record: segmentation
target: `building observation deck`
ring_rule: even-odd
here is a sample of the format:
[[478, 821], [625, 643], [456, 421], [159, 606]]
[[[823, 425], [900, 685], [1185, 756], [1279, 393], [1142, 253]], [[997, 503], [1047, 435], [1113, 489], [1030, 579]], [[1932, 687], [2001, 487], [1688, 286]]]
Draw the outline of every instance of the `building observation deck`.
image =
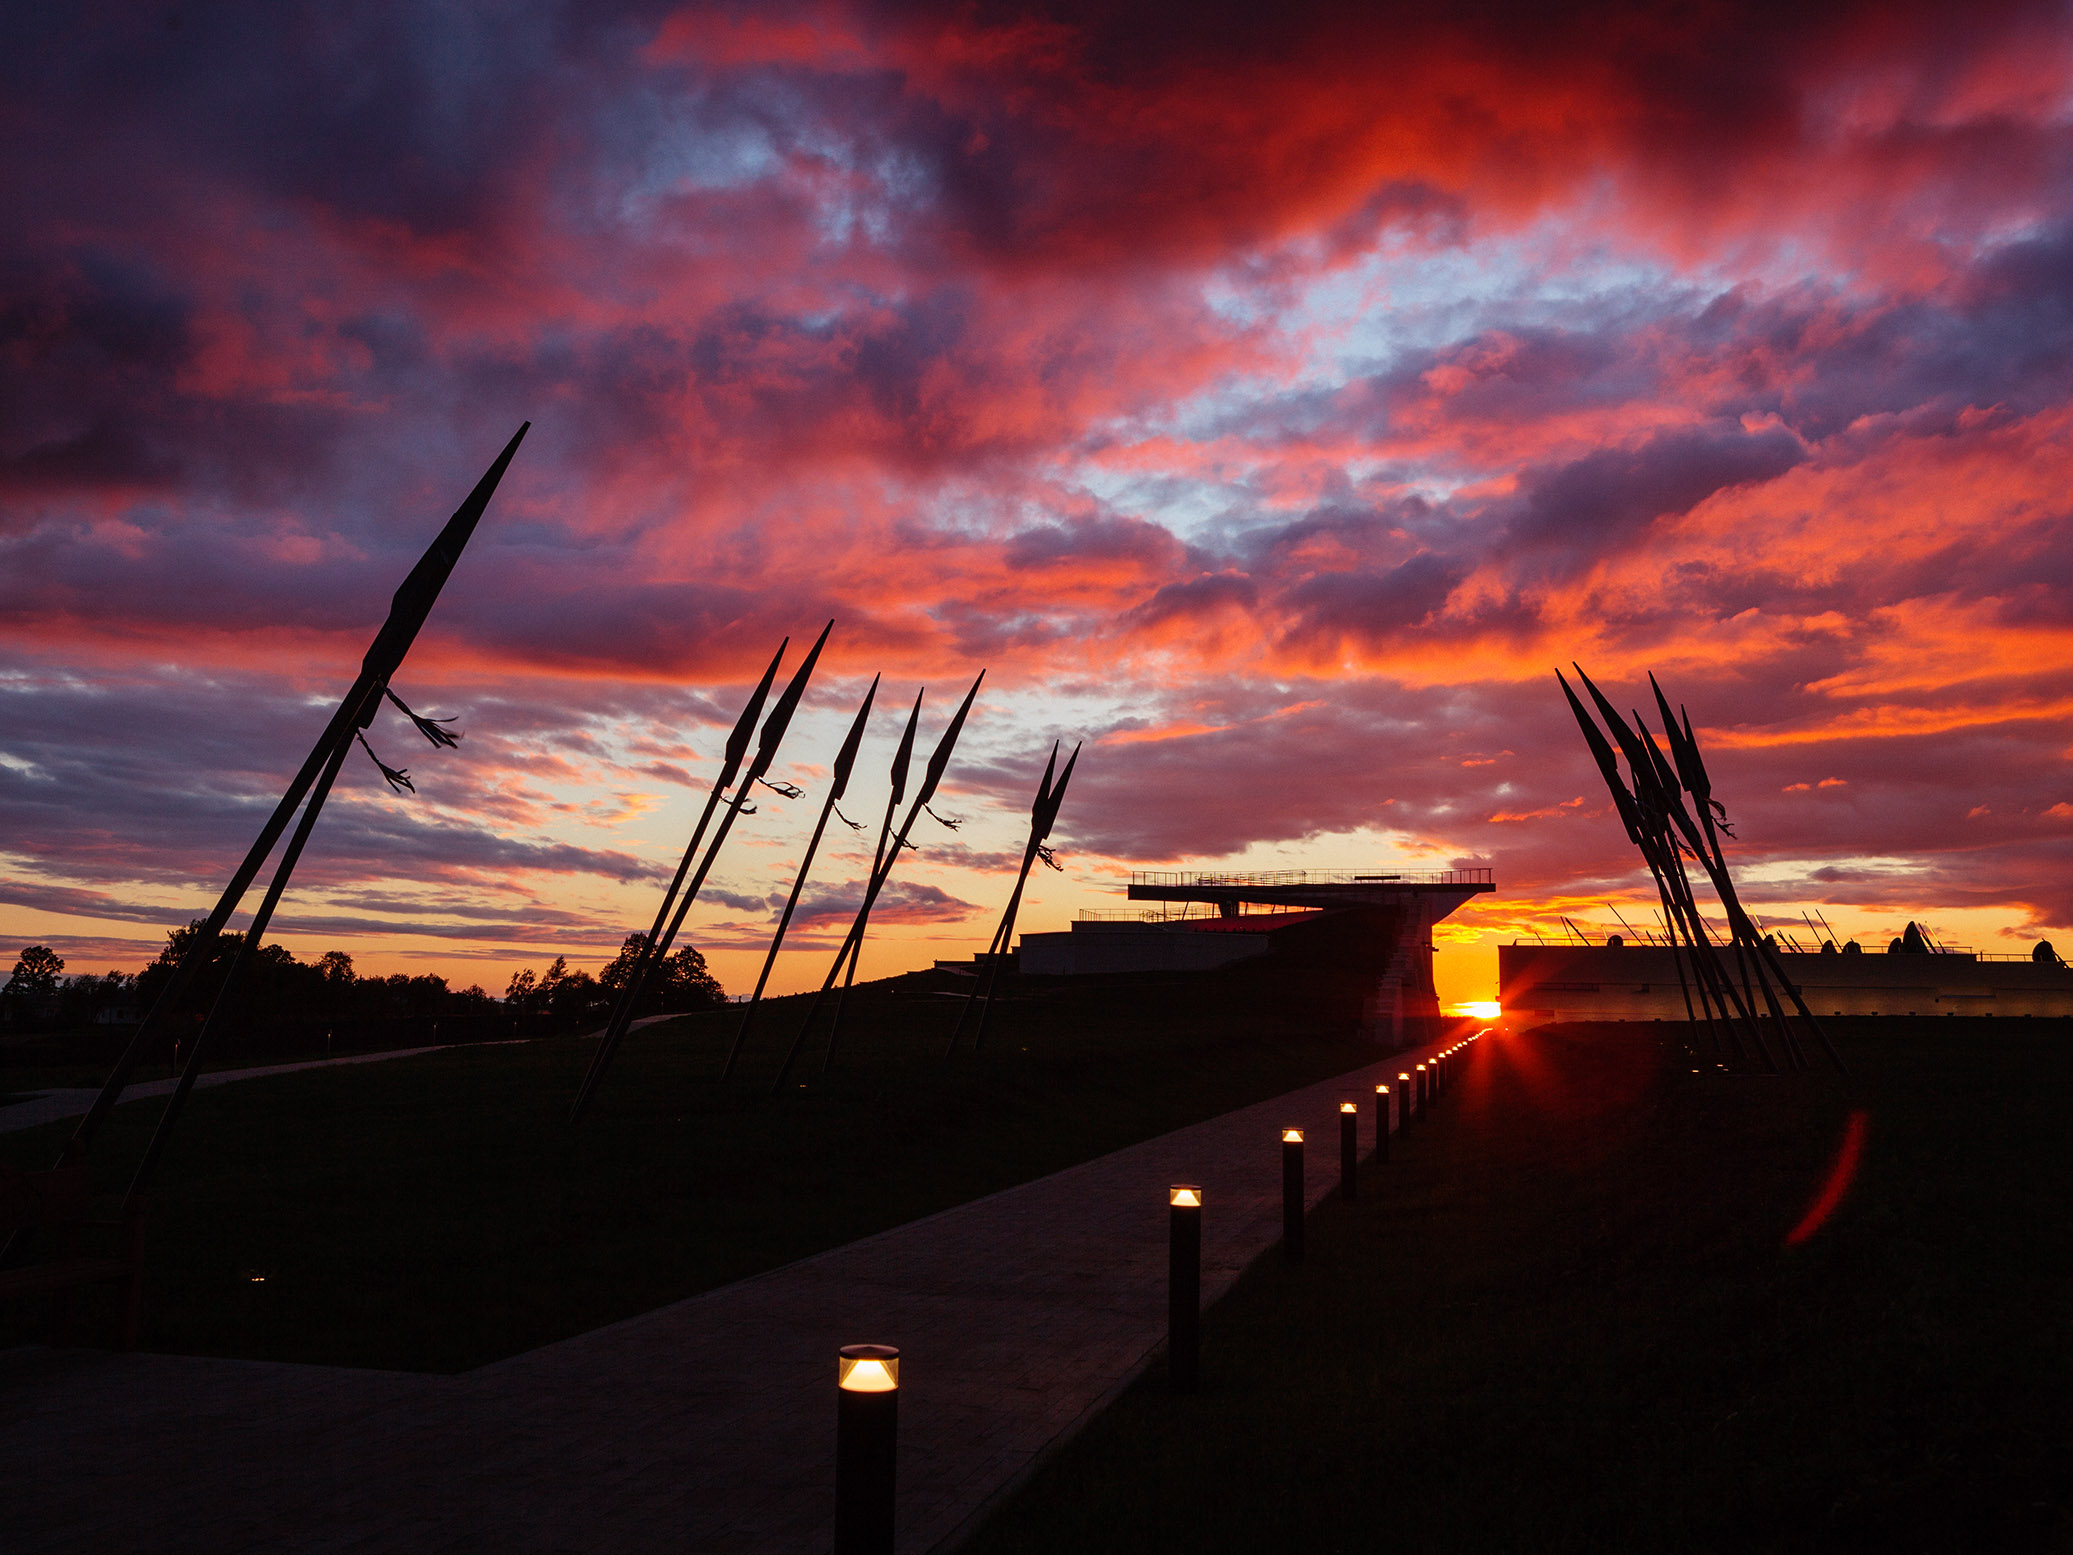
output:
[[1133, 873], [1127, 894], [1132, 901], [1212, 902], [1224, 917], [1239, 917], [1241, 904], [1251, 903], [1283, 908], [1334, 908], [1402, 905], [1411, 900], [1447, 899], [1444, 909], [1432, 915], [1440, 918], [1471, 896], [1495, 890], [1489, 867], [1475, 867], [1443, 871], [1364, 872], [1301, 870], [1246, 872], [1188, 872], [1142, 871]]

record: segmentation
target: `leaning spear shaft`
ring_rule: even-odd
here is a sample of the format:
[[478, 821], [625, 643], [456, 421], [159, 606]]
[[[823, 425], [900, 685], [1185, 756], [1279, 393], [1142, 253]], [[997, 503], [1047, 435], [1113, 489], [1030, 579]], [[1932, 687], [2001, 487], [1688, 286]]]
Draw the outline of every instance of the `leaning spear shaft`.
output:
[[[1741, 908], [1730, 876], [1723, 864], [1706, 852], [1703, 838], [1692, 825], [1685, 807], [1677, 797], [1682, 784], [1636, 709], [1633, 722], [1653, 767], [1661, 791], [1674, 809], [1674, 818], [1690, 845], [1690, 850], [1710, 877], [1728, 910], [1737, 966], [1742, 975], [1745, 994], [1752, 988], [1747, 959], [1743, 941], [1756, 939], [1755, 927]], [[1760, 988], [1779, 1035], [1781, 1048], [1794, 1067], [1806, 1068], [1806, 1059], [1759, 961], [1754, 986]]]
[[742, 814], [754, 786], [770, 768], [787, 727], [813, 671], [834, 622], [829, 621], [764, 722], [756, 756], [744, 774], [695, 873], [678, 902], [675, 913], [663, 935], [647, 947], [647, 953], [630, 976], [625, 1000], [626, 1018], [607, 1031], [571, 1109], [569, 1124], [578, 1122], [606, 1073], [653, 971], [662, 964], [736, 819]]
[[[869, 890], [853, 930], [855, 940], [849, 975], [853, 979], [872, 908], [904, 850], [910, 846], [909, 833], [938, 787], [985, 673], [981, 671], [948, 725], [928, 763], [922, 785]], [[839, 1035], [851, 981], [846, 980], [837, 999], [821, 1070], [823, 1078], [828, 1074]]]
[[1042, 853], [1044, 843], [1054, 826], [1075, 767], [1080, 748], [1077, 744], [1056, 784], [1045, 797], [1043, 809], [1004, 917], [997, 954], [989, 964], [985, 994], [980, 1004], [979, 1019], [974, 1039], [975, 1055], [983, 1045], [1001, 968], [1011, 950], [1014, 931], [1027, 880], [1035, 858]]
[[[1048, 799], [1055, 771], [1059, 742], [1055, 740], [1032, 805], [1029, 833], [1013, 890], [988, 946], [988, 966], [994, 965], [1009, 941], [1013, 911], [1035, 856], [1045, 805]], [[946, 1059], [954, 1053], [969, 1014], [980, 996], [983, 982], [990, 999], [991, 984], [980, 975], [980, 968], [975, 965], [973, 984], [961, 1006], [959, 1018], [942, 1053]]]
[[163, 1020], [176, 1008], [201, 970], [208, 965], [221, 931], [317, 778], [338, 747], [371, 722], [386, 684], [409, 650], [485, 510], [529, 426], [522, 425], [396, 590], [388, 615], [364, 657], [361, 670], [191, 944], [165, 989], [158, 996], [65, 1148], [61, 1160], [73, 1161], [85, 1150], [120, 1095]]
[[[813, 1025], [817, 1011], [853, 951], [860, 956], [861, 943], [872, 906], [907, 843], [907, 834], [935, 789], [984, 674], [983, 670], [951, 721], [930, 760], [924, 784], [897, 835], [874, 864], [864, 898], [826, 978], [816, 994], [772, 1084], [770, 1093], [774, 1098], [782, 1088]], [[910, 716], [909, 737], [904, 737], [895, 768], [895, 789], [904, 787], [905, 758], [911, 751], [911, 734], [914, 724]], [[832, 1055], [834, 1035], [832, 1029], [829, 1051]], [[897, 799], [889, 802], [888, 814], [897, 803]], [[919, 694], [914, 714], [918, 715], [920, 700]]]
[[294, 870], [353, 741], [341, 739], [309, 797], [253, 921], [247, 929], [204, 1024], [191, 1045], [175, 1089], [160, 1116], [124, 1197], [125, 1207], [134, 1204], [147, 1189], [198, 1074], [202, 1056], [232, 1005], [232, 998], [243, 973], [265, 935], [276, 906]]
[[[1637, 846], [1656, 881], [1673, 939], [1680, 930], [1690, 948], [1689, 957], [1710, 1031], [1718, 1047], [1719, 1031], [1713, 1026], [1715, 1006], [1739, 1054], [1742, 1043], [1729, 1014], [1729, 1000], [1721, 995], [1727, 985], [1690, 895], [1659, 808], [1651, 803], [1631, 734], [1588, 676], [1577, 670], [1636, 774], [1636, 789], [1630, 794], [1618, 773], [1618, 757], [1558, 670], [1558, 680], [1614, 799], [1631, 841]], [[1763, 1041], [1745, 1009], [1742, 1015], [1760, 1049]]]
[[[1723, 845], [1715, 832], [1710, 780], [1688, 714], [1682, 709], [1682, 728], [1670, 718], [1667, 699], [1650, 676], [1666, 725], [1666, 731], [1677, 753], [1679, 770], [1682, 776], [1688, 753], [1691, 771], [1685, 785], [1693, 794], [1718, 868], [1723, 877], [1728, 874]], [[1759, 942], [1759, 954], [1767, 957], [1803, 1019], [1815, 1035], [1830, 1061], [1840, 1072], [1848, 1072], [1819, 1021], [1806, 1004], [1800, 988], [1786, 977], [1775, 953]]]
[[875, 675], [835, 761], [830, 787], [797, 872], [753, 992], [745, 1008], [723, 1070], [722, 1081], [730, 1079], [816, 855], [828, 820], [845, 791], [880, 682]]
[[[1711, 945], [1684, 872], [1672, 827], [1673, 821], [1686, 820], [1683, 806], [1675, 791], [1667, 791], [1656, 775], [1656, 765], [1631, 728], [1580, 666], [1574, 666], [1625, 756], [1634, 781], [1637, 803], [1647, 808], [1653, 820], [1674, 898], [1680, 901], [1690, 917], [1695, 947], [1713, 959], [1709, 969], [1718, 987], [1725, 989], [1769, 1068], [1777, 1068], [1752, 1007], [1736, 992]], [[1728, 913], [1731, 936], [1737, 929], [1733, 911]]]
[[[1659, 893], [1666, 931], [1689, 1022], [1693, 1016], [1690, 987], [1686, 980], [1679, 932], [1681, 925], [1676, 922], [1667, 885], [1653, 851], [1644, 838], [1637, 806], [1618, 777], [1617, 757], [1558, 668], [1557, 680], [1615, 805], [1615, 809], [1630, 840], [1639, 849]], [[1694, 959], [1691, 976], [1700, 981], [1700, 1006], [1717, 1052], [1720, 1046], [1720, 1036], [1698, 964]]]
[[635, 974], [646, 970], [685, 880], [698, 854], [712, 817], [738, 772], [770, 688], [789, 643], [788, 635], [781, 643], [739, 715], [724, 747], [722, 764], [674, 874], [659, 904], [652, 927], [643, 940], [608, 1021], [605, 1040], [615, 1043], [632, 1020]]
[[[925, 688], [918, 689], [890, 768], [890, 790], [865, 885], [867, 895], [881, 868], [899, 805], [904, 796]], [[782, 1085], [822, 1003], [848, 958], [852, 977], [861, 942], [854, 921], [825, 980], [809, 1004], [806, 1016], [788, 1049], [771, 1092], [773, 1096]]]

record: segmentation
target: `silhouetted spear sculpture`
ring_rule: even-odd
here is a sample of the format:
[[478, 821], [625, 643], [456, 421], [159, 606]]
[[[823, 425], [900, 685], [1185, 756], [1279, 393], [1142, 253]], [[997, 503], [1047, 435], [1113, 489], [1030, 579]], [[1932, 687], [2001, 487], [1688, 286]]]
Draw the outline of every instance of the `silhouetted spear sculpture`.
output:
[[[742, 710], [724, 748], [722, 764], [676, 870], [657, 909], [653, 925], [643, 941], [636, 965], [645, 965], [650, 950], [661, 939], [686, 877], [696, 860], [710, 821], [740, 769], [769, 691], [789, 643], [788, 635], [782, 642]], [[631, 978], [622, 987], [607, 1026], [607, 1041], [617, 1040], [610, 1033], [623, 1031], [632, 1019], [634, 990]]]
[[806, 881], [831, 814], [844, 796], [880, 681], [875, 675], [834, 763], [831, 784], [797, 872], [753, 992], [745, 1008], [723, 1070], [722, 1082], [730, 1078]]
[[[873, 859], [866, 883], [866, 891], [883, 866], [900, 804], [904, 796], [925, 688], [919, 688], [890, 769], [890, 788], [886, 807], [875, 843]], [[860, 959], [862, 935], [852, 935], [842, 986], [845, 992], [854, 980]], [[807, 1025], [811, 1025], [812, 1014], [810, 1010]]]
[[1704, 1012], [1718, 1051], [1721, 1039], [1713, 1017], [1717, 1009], [1739, 1057], [1742, 1045], [1728, 1008], [1731, 1003], [1769, 1066], [1774, 1067], [1748, 1008], [1727, 980], [1691, 892], [1668, 823], [1653, 770], [1619, 716], [1585, 676], [1585, 684], [1621, 741], [1636, 779], [1632, 795], [1618, 776], [1617, 757], [1558, 673], [1565, 694], [1621, 812], [1622, 818], [1656, 880], [1674, 945], [1680, 934], [1685, 942]]
[[377, 713], [391, 678], [410, 649], [476, 527], [530, 424], [521, 426], [394, 593], [387, 618], [364, 657], [361, 669], [209, 915], [193, 936], [175, 972], [146, 1015], [64, 1150], [64, 1161], [80, 1160], [138, 1064], [162, 1035], [165, 1022], [184, 1001], [200, 972], [210, 964], [218, 938], [300, 805], [304, 812], [199, 1033], [188, 1047], [183, 1070], [131, 1186], [132, 1194], [141, 1191], [158, 1161], [206, 1051], [229, 1010], [237, 984], [262, 939], [346, 754]]
[[981, 981], [977, 974], [945, 1051], [945, 1057], [954, 1052], [975, 999], [979, 1001], [979, 1018], [974, 1040], [974, 1052], [982, 1046], [1001, 965], [1007, 959], [1027, 878], [1053, 828], [1080, 751], [1077, 744], [1054, 788], [1052, 782], [1058, 746], [1055, 741], [1031, 810], [1031, 828], [1013, 890], [990, 946], [984, 972], [984, 991], [981, 997]]
[[[629, 975], [625, 989], [573, 1105], [569, 1121], [574, 1125], [587, 1107], [610, 1064], [654, 969], [662, 963], [738, 815], [755, 812], [746, 804], [753, 786], [767, 774], [832, 628], [830, 620], [799, 667], [763, 725], [756, 753], [733, 798], [725, 801], [725, 813], [695, 873], [677, 901], [673, 916], [659, 937], [651, 935]], [[769, 683], [768, 673], [751, 705], [758, 705]], [[708, 815], [724, 784], [717, 784], [707, 806]], [[723, 771], [723, 779], [732, 775], [738, 756]]]
[[[1633, 796], [1625, 799], [1604, 743], [1564, 681], [1563, 686], [1625, 819], [1631, 806], [1634, 822], [1628, 829], [1666, 889], [1665, 906], [1675, 905], [1694, 949], [1693, 962], [1707, 971], [1702, 981], [1735, 1005], [1769, 1067], [1775, 1066], [1754, 1011], [1759, 991], [1776, 1028], [1788, 1060], [1802, 1067], [1807, 1063], [1793, 1024], [1777, 1000], [1780, 989], [1793, 1002], [1801, 1029], [1812, 1033], [1838, 1071], [1844, 1067], [1803, 997], [1740, 902], [1718, 836], [1725, 829], [1725, 809], [1715, 801], [1687, 712], [1674, 717], [1664, 694], [1650, 677], [1676, 764], [1667, 759], [1637, 712], [1631, 728], [1579, 668], [1578, 672], [1613, 737], [1625, 753], [1634, 784]], [[1682, 864], [1685, 855], [1695, 858], [1706, 872], [1725, 912], [1743, 986], [1739, 993], [1714, 954]], [[1688, 792], [1699, 818], [1683, 802]]]
[[[782, 1088], [813, 1025], [820, 1006], [848, 961], [853, 970], [872, 908], [906, 847], [913, 824], [936, 792], [985, 674], [982, 670], [950, 721], [927, 765], [923, 782], [896, 834], [883, 841], [879, 856], [867, 885], [865, 897], [822, 985], [817, 992], [773, 1082], [770, 1093], [774, 1096]], [[888, 821], [898, 803], [920, 705], [919, 695], [894, 767], [895, 793], [888, 805]], [[831, 1064], [840, 1025], [841, 1010], [838, 1004], [822, 1066], [824, 1076]]]

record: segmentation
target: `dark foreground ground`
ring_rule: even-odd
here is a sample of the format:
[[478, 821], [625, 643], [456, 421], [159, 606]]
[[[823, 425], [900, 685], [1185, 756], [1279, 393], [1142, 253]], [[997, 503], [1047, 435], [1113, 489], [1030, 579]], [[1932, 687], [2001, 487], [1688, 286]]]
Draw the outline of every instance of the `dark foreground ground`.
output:
[[[591, 1114], [573, 1134], [563, 1119], [595, 1044], [572, 1039], [453, 1051], [376, 1065], [319, 1070], [195, 1092], [157, 1183], [149, 1224], [144, 1347], [174, 1352], [428, 1370], [460, 1370], [604, 1325], [1357, 1066], [1374, 1051], [1349, 1037], [1322, 1038], [1253, 986], [1201, 978], [1067, 989], [999, 1008], [983, 1055], [939, 1056], [958, 1012], [954, 1001], [859, 988], [830, 1080], [819, 1079], [819, 1049], [778, 1103], [765, 1092], [804, 1009], [793, 999], [765, 1008], [731, 1086], [717, 1083], [739, 1009], [648, 1028], [629, 1036]], [[97, 1142], [91, 1165], [101, 1190], [120, 1192], [162, 1104], [149, 1100], [120, 1108]], [[0, 1136], [0, 1161], [47, 1167], [73, 1124]], [[20, 1302], [0, 1307], [0, 1345], [41, 1336], [40, 1313]]]
[[[969, 1547], [974, 1555], [1067, 1550], [2019, 1550], [2067, 1548], [2073, 1529], [2073, 1173], [2073, 1023], [2054, 1021], [1834, 1021], [1852, 1077], [1696, 1075], [1679, 1026], [1572, 1026], [1483, 1041], [1473, 1070], [1388, 1166], [1369, 1165], [1360, 1203], [1330, 1202], [1312, 1217], [1304, 1266], [1264, 1259], [1204, 1321], [1204, 1389], [1181, 1399], [1150, 1375], [1043, 1469]], [[1833, 1216], [1801, 1244], [1787, 1243], [1837, 1164], [1854, 1113], [1863, 1114], [1861, 1164]]]

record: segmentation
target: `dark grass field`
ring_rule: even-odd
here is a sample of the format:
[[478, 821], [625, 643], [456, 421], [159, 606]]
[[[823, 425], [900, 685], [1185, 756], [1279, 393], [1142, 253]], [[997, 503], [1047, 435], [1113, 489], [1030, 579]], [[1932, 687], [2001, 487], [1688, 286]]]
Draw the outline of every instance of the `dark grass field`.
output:
[[[1210, 978], [1092, 988], [1000, 1007], [983, 1057], [939, 1058], [956, 1004], [860, 988], [830, 1083], [795, 1087], [776, 1105], [763, 1095], [803, 1007], [793, 999], [766, 1008], [735, 1085], [715, 1083], [738, 1010], [634, 1032], [582, 1128], [572, 1136], [563, 1119], [594, 1044], [573, 1039], [471, 1049], [247, 1082], [194, 1094], [156, 1188], [149, 1228], [144, 1344], [165, 1351], [430, 1370], [460, 1370], [605, 1324], [1357, 1066], [1373, 1051], [1351, 1039], [1319, 1039], [1258, 994]], [[96, 1186], [113, 1193], [125, 1183], [161, 1103], [120, 1107], [94, 1148]], [[0, 1161], [46, 1167], [73, 1124], [0, 1136]], [[37, 1336], [38, 1312], [20, 1304], [0, 1309], [0, 1344]]]
[[[1205, 1319], [1203, 1392], [1176, 1398], [1151, 1374], [1038, 1473], [969, 1546], [972, 1555], [1064, 1550], [1171, 1551], [2042, 1550], [2073, 1544], [2073, 1147], [2073, 1022], [1927, 1020], [1833, 1021], [1853, 1076], [1743, 1077], [1700, 1072], [1674, 1026], [1563, 1027], [1482, 1042], [1472, 1071], [1388, 1166], [1368, 1166], [1363, 1200], [1315, 1212], [1306, 1264], [1291, 1270], [1270, 1254]], [[1860, 1169], [1833, 1217], [1801, 1246], [1786, 1241], [1832, 1171], [1853, 1112], [1865, 1117]]]

